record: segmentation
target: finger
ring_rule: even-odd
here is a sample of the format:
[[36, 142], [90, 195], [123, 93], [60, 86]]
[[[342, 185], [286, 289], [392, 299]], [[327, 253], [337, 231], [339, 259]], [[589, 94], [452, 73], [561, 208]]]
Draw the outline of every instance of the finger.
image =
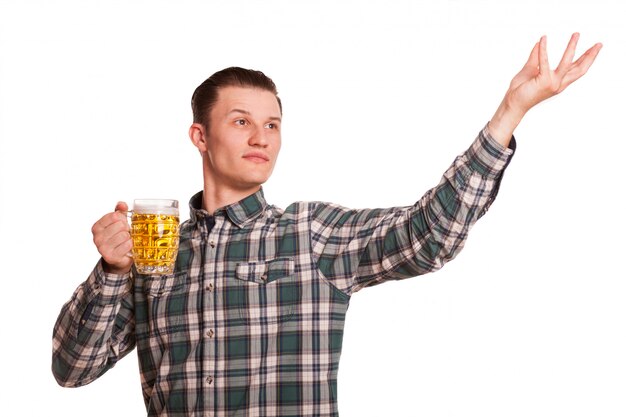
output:
[[96, 223], [92, 228], [93, 240], [97, 247], [99, 248], [103, 245], [113, 236], [121, 232], [128, 234], [130, 229], [130, 227], [124, 215], [116, 212], [103, 217], [100, 222]]
[[522, 75], [526, 78], [533, 78], [537, 75], [538, 71], [539, 59], [539, 43], [536, 43], [533, 48], [529, 56], [527, 61], [522, 69], [518, 75]]
[[564, 86], [567, 86], [583, 76], [588, 70], [594, 62], [599, 53], [603, 45], [600, 43], [598, 43], [592, 47], [585, 52], [571, 67], [570, 71], [566, 74], [563, 80]]
[[539, 42], [537, 42], [534, 46], [525, 65], [525, 67], [527, 67], [531, 68], [535, 70], [538, 68], [539, 62]]
[[109, 213], [104, 216], [95, 223], [92, 228], [92, 233], [95, 234], [100, 232], [104, 230], [113, 224], [120, 222], [127, 223], [125, 215], [119, 212], [112, 212], [114, 213]]
[[112, 254], [120, 245], [124, 245], [128, 242], [132, 242], [130, 236], [127, 232], [120, 231], [115, 234], [110, 236], [104, 241], [103, 241], [102, 245], [98, 248], [102, 255], [107, 255]]
[[98, 247], [99, 252], [108, 264], [121, 267], [126, 265], [129, 261], [127, 254], [132, 250], [132, 241], [129, 234], [126, 232], [122, 231], [108, 238], [103, 244]]
[[574, 33], [570, 39], [570, 40], [562, 58], [555, 72], [560, 76], [563, 76], [568, 70], [573, 60], [575, 53], [575, 51], [580, 35], [579, 33]]
[[550, 69], [548, 58], [547, 49], [547, 38], [544, 34], [541, 39], [539, 43], [539, 49], [538, 53], [539, 57], [539, 74], [541, 75], [549, 73]]
[[121, 232], [111, 237], [107, 243], [105, 250], [116, 260], [120, 260], [125, 261], [128, 253], [132, 248], [132, 240], [129, 234], [124, 232]]
[[597, 43], [586, 51], [585, 52], [581, 57], [579, 57], [573, 65], [575, 66], [579, 65], [583, 65], [585, 63], [589, 61], [593, 62], [599, 53], [603, 46], [601, 43]]
[[527, 80], [532, 79], [536, 77], [538, 72], [538, 51], [539, 43], [536, 43], [533, 48], [526, 62], [520, 71], [515, 76], [511, 81], [510, 86], [511, 89], [514, 89]]
[[123, 212], [127, 212], [128, 210], [128, 206], [125, 202], [121, 201], [117, 203], [115, 207], [115, 211]]

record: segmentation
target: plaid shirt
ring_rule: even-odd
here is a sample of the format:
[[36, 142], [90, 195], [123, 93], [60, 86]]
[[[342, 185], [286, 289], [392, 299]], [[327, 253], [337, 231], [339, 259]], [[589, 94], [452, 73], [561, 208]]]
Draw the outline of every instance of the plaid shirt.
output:
[[133, 272], [124, 277], [104, 273], [101, 262], [63, 307], [54, 329], [52, 370], [60, 385], [77, 387], [97, 379], [136, 346], [145, 403], [149, 416], [337, 416], [337, 377], [345, 318], [351, 295], [364, 287], [435, 271], [461, 251], [471, 225], [486, 212], [496, 196], [500, 181], [515, 146], [505, 150], [483, 130], [467, 151], [455, 159], [438, 186], [426, 193], [415, 205], [409, 207], [353, 210], [322, 202], [297, 202], [282, 210], [266, 203], [262, 190], [211, 215], [202, 209], [202, 192], [191, 198], [191, 218], [181, 226], [181, 243], [174, 274], [162, 276], [141, 275]]

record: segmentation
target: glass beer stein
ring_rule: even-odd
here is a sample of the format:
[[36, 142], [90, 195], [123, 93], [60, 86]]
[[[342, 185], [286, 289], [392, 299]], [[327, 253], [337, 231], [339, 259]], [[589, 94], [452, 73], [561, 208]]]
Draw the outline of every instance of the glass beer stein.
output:
[[133, 244], [132, 255], [137, 272], [141, 274], [166, 274], [173, 273], [179, 245], [179, 221], [178, 200], [158, 199], [140, 199], [134, 201], [133, 209], [129, 212], [131, 231], [131, 237]]

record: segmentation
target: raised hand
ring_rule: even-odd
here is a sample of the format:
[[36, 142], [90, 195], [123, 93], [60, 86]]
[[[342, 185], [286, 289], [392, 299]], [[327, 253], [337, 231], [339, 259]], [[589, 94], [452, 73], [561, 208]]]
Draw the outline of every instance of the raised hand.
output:
[[526, 63], [522, 69], [513, 79], [503, 101], [490, 122], [489, 127], [490, 134], [506, 147], [512, 135], [513, 131], [526, 113], [537, 104], [560, 93], [586, 73], [593, 63], [603, 45], [598, 43], [591, 47], [575, 61], [574, 60], [576, 46], [580, 37], [579, 33], [574, 33], [571, 38], [559, 64], [555, 70], [551, 69], [548, 61], [547, 46], [547, 39], [544, 35], [539, 42], [535, 45]]

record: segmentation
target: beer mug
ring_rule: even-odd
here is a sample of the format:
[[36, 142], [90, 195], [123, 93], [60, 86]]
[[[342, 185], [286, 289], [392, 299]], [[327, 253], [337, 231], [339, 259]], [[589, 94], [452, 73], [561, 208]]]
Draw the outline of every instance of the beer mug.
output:
[[137, 272], [141, 274], [164, 274], [173, 273], [179, 245], [179, 221], [178, 200], [158, 199], [140, 199], [134, 201], [133, 209], [129, 211], [131, 234], [133, 244], [132, 255]]

